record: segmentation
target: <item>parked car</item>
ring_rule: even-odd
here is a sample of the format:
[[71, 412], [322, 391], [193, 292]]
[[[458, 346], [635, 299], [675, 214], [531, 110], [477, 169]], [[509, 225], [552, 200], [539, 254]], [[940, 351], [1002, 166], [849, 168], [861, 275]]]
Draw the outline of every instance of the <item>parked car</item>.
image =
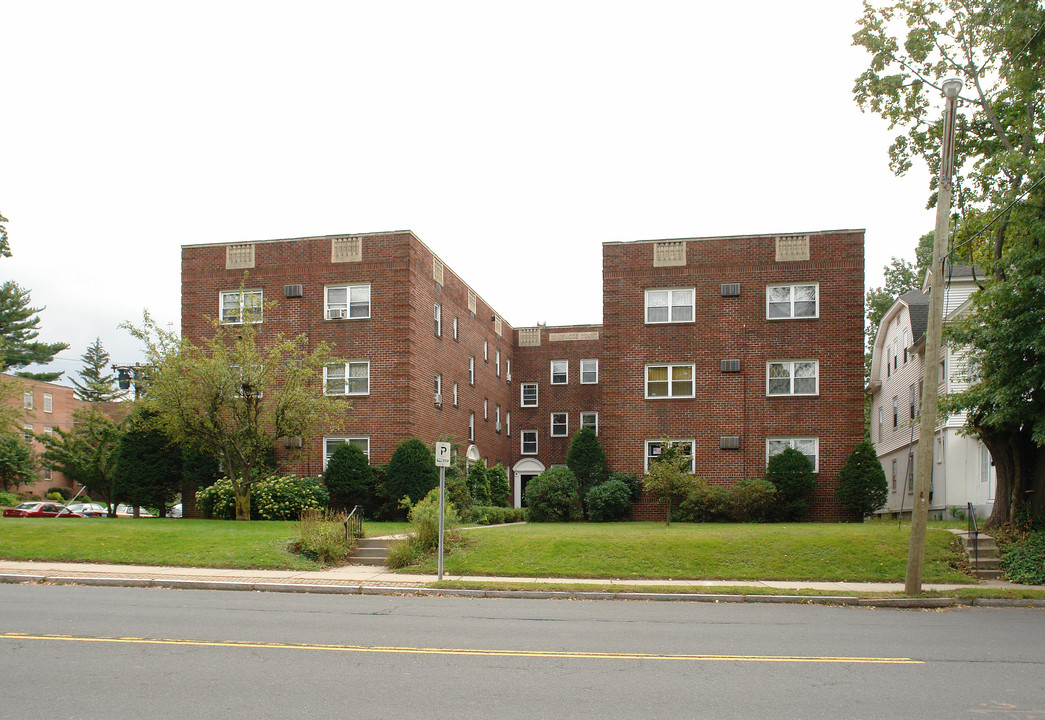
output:
[[[116, 506], [116, 517], [118, 518], [122, 517], [127, 518], [134, 516], [134, 506], [123, 504], [121, 504]], [[146, 518], [155, 517], [144, 508], [140, 508], [139, 517]]]
[[13, 508], [8, 508], [3, 511], [3, 517], [69, 517], [82, 518], [86, 516], [71, 511], [62, 504], [53, 502], [25, 502]]
[[86, 517], [107, 517], [108, 511], [106, 506], [96, 503], [74, 503], [67, 506], [70, 511], [84, 515]]
[[181, 503], [179, 503], [172, 506], [168, 514], [168, 517], [175, 518], [183, 518], [183, 507]]

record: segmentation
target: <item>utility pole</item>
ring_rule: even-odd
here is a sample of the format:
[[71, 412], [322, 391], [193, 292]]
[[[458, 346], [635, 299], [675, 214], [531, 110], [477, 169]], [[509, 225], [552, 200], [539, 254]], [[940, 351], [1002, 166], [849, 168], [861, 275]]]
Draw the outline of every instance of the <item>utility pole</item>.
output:
[[914, 490], [914, 499], [905, 586], [906, 595], [918, 595], [921, 591], [926, 536], [938, 407], [939, 359], [942, 342], [942, 325], [944, 282], [942, 262], [947, 253], [952, 193], [952, 176], [954, 152], [954, 126], [957, 98], [962, 86], [961, 79], [951, 78], [943, 82], [945, 105], [941, 143], [941, 159], [938, 189], [937, 210], [931, 274], [929, 315], [923, 359], [923, 394], [920, 411], [919, 435]]

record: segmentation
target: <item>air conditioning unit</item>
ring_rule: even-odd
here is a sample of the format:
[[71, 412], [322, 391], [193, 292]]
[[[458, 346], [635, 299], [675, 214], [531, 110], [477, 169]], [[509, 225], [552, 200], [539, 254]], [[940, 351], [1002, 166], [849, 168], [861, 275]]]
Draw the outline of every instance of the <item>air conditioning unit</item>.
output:
[[740, 445], [740, 438], [737, 436], [722, 436], [720, 439], [720, 449], [739, 449]]
[[724, 297], [735, 297], [740, 295], [740, 284], [738, 283], [721, 284], [721, 295]]
[[726, 373], [735, 373], [740, 371], [740, 359], [723, 359], [721, 362], [721, 372]]
[[501, 432], [502, 427], [500, 422], [497, 422], [495, 425], [495, 431], [499, 433], [500, 432]]
[[289, 285], [285, 285], [284, 291], [287, 298], [296, 297], [303, 297], [303, 284], [291, 284]]
[[303, 445], [303, 440], [301, 436], [293, 436], [289, 437], [284, 437], [284, 448], [301, 448]]
[[329, 309], [327, 312], [327, 319], [344, 319], [348, 317], [348, 309]]
[[442, 404], [442, 394], [440, 393], [435, 393], [434, 398], [434, 402], [436, 406], [441, 406]]

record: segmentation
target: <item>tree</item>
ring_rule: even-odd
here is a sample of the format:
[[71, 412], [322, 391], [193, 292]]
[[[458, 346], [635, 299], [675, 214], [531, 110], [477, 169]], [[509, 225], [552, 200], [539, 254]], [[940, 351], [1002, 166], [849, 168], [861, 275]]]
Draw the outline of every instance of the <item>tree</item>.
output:
[[[566, 456], [566, 464], [574, 473], [580, 485], [580, 492], [582, 499], [586, 499], [589, 490], [604, 481], [606, 477], [606, 456], [597, 435], [591, 428], [583, 427], [572, 437]], [[585, 504], [585, 514], [587, 517], [587, 508]]]
[[6, 227], [7, 219], [0, 212], [0, 256], [5, 257], [11, 257], [11, 253], [9, 243], [8, 232]]
[[150, 414], [151, 424], [171, 440], [189, 450], [220, 460], [235, 490], [236, 520], [250, 520], [250, 487], [272, 453], [278, 438], [310, 436], [315, 427], [333, 423], [347, 408], [342, 403], [323, 394], [317, 384], [323, 368], [333, 360], [326, 344], [320, 343], [311, 353], [305, 352], [309, 341], [302, 335], [290, 339], [279, 333], [268, 338], [265, 349], [259, 346], [254, 322], [222, 324], [218, 319], [213, 322], [213, 335], [197, 344], [157, 325], [146, 312], [141, 326], [121, 325], [144, 343], [149, 371], [145, 392], [139, 401]]
[[869, 441], [863, 441], [855, 447], [840, 470], [835, 494], [841, 504], [848, 510], [860, 518], [871, 514], [885, 505], [888, 498], [888, 485], [885, 473], [879, 460], [873, 444]]
[[[0, 287], [0, 371], [17, 370], [33, 364], [48, 364], [57, 353], [69, 347], [67, 343], [44, 343], [35, 341], [39, 334], [40, 319], [38, 314], [43, 308], [31, 308], [29, 291], [22, 288], [13, 281], [6, 281]], [[61, 377], [62, 372], [33, 373], [20, 371], [16, 375], [46, 382], [53, 382]]]
[[779, 518], [786, 521], [800, 521], [808, 504], [808, 498], [815, 486], [816, 479], [812, 462], [798, 450], [789, 447], [772, 456], [767, 463], [765, 479], [773, 484], [777, 489], [780, 501]]
[[481, 458], [470, 467], [467, 476], [467, 484], [473, 503], [478, 506], [489, 506], [491, 503], [490, 490], [490, 486], [487, 469], [484, 461]]
[[690, 470], [691, 459], [681, 451], [681, 446], [665, 441], [662, 445], [662, 452], [658, 458], [650, 461], [649, 468], [643, 483], [645, 490], [658, 500], [664, 503], [666, 526], [670, 525], [672, 506], [682, 499], [701, 482]]
[[85, 486], [92, 496], [103, 499], [109, 506], [110, 514], [115, 515], [116, 465], [120, 439], [123, 433], [122, 424], [95, 410], [82, 408], [73, 412], [74, 424], [71, 430], [55, 428], [52, 435], [43, 434], [38, 438], [45, 448], [40, 460], [44, 466], [61, 472], [67, 477]]
[[135, 507], [148, 506], [157, 508], [161, 516], [165, 516], [166, 506], [173, 500], [180, 489], [183, 479], [182, 450], [154, 427], [147, 412], [143, 410], [135, 414], [128, 420], [125, 432], [121, 436], [117, 450], [116, 476], [114, 494], [118, 500], [127, 502]]
[[525, 491], [525, 496], [528, 520], [539, 522], [568, 522], [582, 517], [579, 483], [573, 472], [567, 467], [553, 467], [546, 470], [528, 482]]
[[84, 383], [71, 380], [77, 390], [76, 394], [79, 399], [88, 402], [113, 402], [122, 399], [125, 394], [117, 389], [115, 376], [107, 371], [110, 367], [110, 357], [102, 345], [100, 338], [96, 337], [95, 341], [89, 346], [81, 357], [84, 365], [79, 374]]
[[324, 483], [334, 500], [350, 508], [359, 505], [372, 507], [375, 497], [373, 473], [365, 453], [358, 447], [349, 443], [342, 443], [335, 450], [328, 461], [324, 476]]
[[510, 504], [510, 499], [511, 493], [506, 470], [499, 462], [492, 467], [488, 469], [487, 473], [490, 489], [490, 498], [492, 506], [503, 507], [508, 507]]
[[439, 485], [439, 474], [432, 452], [424, 442], [416, 438], [411, 438], [400, 444], [394, 452], [388, 464], [385, 476], [386, 493], [394, 500], [407, 498], [412, 506], [424, 498], [431, 490]]
[[36, 459], [31, 445], [22, 434], [5, 428], [0, 434], [0, 488], [6, 491], [16, 489], [21, 485], [28, 484], [32, 481], [36, 463]]

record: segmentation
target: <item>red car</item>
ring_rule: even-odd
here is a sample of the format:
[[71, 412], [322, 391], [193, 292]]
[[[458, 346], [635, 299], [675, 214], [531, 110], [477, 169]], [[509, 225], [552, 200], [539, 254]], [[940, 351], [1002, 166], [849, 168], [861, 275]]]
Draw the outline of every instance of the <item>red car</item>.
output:
[[86, 516], [70, 511], [62, 504], [51, 502], [25, 502], [13, 508], [8, 508], [3, 511], [3, 517], [67, 517], [82, 518]]

